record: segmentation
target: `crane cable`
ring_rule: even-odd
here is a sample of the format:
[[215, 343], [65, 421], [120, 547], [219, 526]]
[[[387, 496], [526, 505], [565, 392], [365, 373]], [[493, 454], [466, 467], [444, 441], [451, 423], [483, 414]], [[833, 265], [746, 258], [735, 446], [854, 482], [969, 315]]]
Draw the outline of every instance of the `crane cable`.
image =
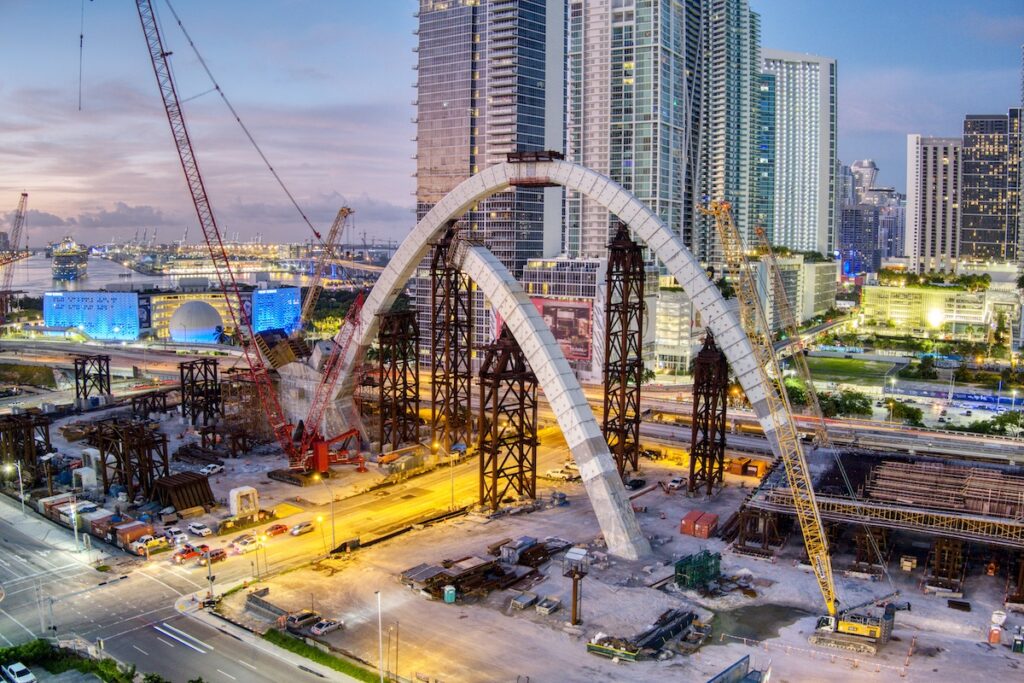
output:
[[[316, 229], [265, 154], [218, 83], [169, 0], [164, 0], [167, 6], [203, 69], [213, 85], [213, 89], [218, 93], [247, 138], [302, 219], [312, 232], [318, 242], [326, 248], [321, 235]], [[205, 91], [204, 95], [212, 91]]]

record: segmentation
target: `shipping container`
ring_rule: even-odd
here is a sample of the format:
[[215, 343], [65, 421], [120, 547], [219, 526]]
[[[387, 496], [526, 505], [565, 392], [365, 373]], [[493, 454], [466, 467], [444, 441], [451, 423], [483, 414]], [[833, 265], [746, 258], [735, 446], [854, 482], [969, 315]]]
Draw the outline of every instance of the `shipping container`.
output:
[[717, 529], [718, 519], [718, 514], [710, 513], [705, 512], [694, 524], [694, 536], [704, 539], [707, 539], [714, 535]]
[[153, 534], [153, 525], [137, 521], [123, 523], [113, 527], [116, 538], [116, 545], [126, 550], [131, 543], [140, 537], [149, 534]]
[[698, 520], [705, 514], [699, 510], [691, 510], [685, 515], [680, 524], [680, 534], [693, 536], [695, 532], [694, 526], [697, 520]]

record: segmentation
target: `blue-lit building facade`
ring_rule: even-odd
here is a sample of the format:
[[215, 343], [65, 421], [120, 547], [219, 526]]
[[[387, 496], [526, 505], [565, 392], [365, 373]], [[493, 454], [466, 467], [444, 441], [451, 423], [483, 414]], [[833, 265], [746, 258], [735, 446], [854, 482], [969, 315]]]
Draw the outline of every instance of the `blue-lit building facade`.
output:
[[754, 226], [761, 226], [771, 242], [774, 238], [775, 146], [776, 142], [775, 111], [776, 80], [775, 74], [763, 73], [760, 76], [760, 95], [758, 103], [758, 117], [755, 163], [755, 194], [752, 218]]
[[[229, 314], [223, 294], [218, 291], [183, 292], [83, 291], [71, 292], [51, 292], [44, 295], [44, 325], [49, 332], [57, 334], [72, 330], [99, 341], [135, 341], [141, 338], [188, 343], [217, 343], [224, 340], [224, 335], [232, 333]], [[280, 329], [289, 334], [298, 328], [301, 309], [301, 290], [294, 286], [240, 292], [242, 308], [250, 314], [254, 333]]]

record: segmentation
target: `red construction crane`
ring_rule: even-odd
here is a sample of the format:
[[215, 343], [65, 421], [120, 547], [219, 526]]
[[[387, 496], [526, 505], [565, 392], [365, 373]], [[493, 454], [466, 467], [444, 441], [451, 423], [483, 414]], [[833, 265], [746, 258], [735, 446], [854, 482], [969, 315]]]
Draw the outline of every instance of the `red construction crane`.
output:
[[0, 257], [0, 309], [0, 322], [5, 322], [11, 309], [13, 277], [15, 268], [14, 264], [20, 257], [19, 251], [22, 232], [26, 216], [28, 193], [21, 193], [19, 202], [15, 214], [9, 238], [9, 252]]
[[140, 20], [173, 138], [221, 290], [224, 294], [229, 320], [241, 337], [241, 348], [260, 399], [266, 417], [282, 449], [288, 456], [290, 469], [308, 471], [312, 463], [310, 450], [315, 441], [323, 439], [318, 429], [338, 378], [344, 353], [354, 338], [362, 303], [362, 293], [357, 297], [335, 339], [335, 346], [326, 364], [305, 424], [309, 425], [298, 438], [299, 444], [293, 438], [294, 428], [283, 412], [270, 373], [270, 369], [257, 349], [249, 315], [241, 304], [239, 291], [205, 187], [177, 94], [168, 59], [170, 53], [165, 49], [155, 17], [151, 0], [136, 0]]

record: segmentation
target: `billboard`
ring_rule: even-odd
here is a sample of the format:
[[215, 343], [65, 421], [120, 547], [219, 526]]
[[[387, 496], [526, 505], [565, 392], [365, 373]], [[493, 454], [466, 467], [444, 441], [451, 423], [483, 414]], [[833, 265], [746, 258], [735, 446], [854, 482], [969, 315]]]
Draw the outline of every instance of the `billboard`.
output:
[[253, 331], [258, 333], [274, 329], [284, 330], [286, 334], [290, 334], [298, 328], [302, 302], [300, 289], [296, 287], [282, 287], [274, 289], [257, 289], [252, 292], [251, 317]]
[[592, 357], [592, 302], [538, 298], [532, 298], [531, 300], [562, 349], [566, 358], [571, 361], [589, 361]]
[[68, 291], [68, 292], [45, 292], [43, 306], [44, 322], [45, 326], [63, 329], [76, 328], [93, 339], [105, 341], [136, 341], [139, 336], [138, 294], [134, 292]]

